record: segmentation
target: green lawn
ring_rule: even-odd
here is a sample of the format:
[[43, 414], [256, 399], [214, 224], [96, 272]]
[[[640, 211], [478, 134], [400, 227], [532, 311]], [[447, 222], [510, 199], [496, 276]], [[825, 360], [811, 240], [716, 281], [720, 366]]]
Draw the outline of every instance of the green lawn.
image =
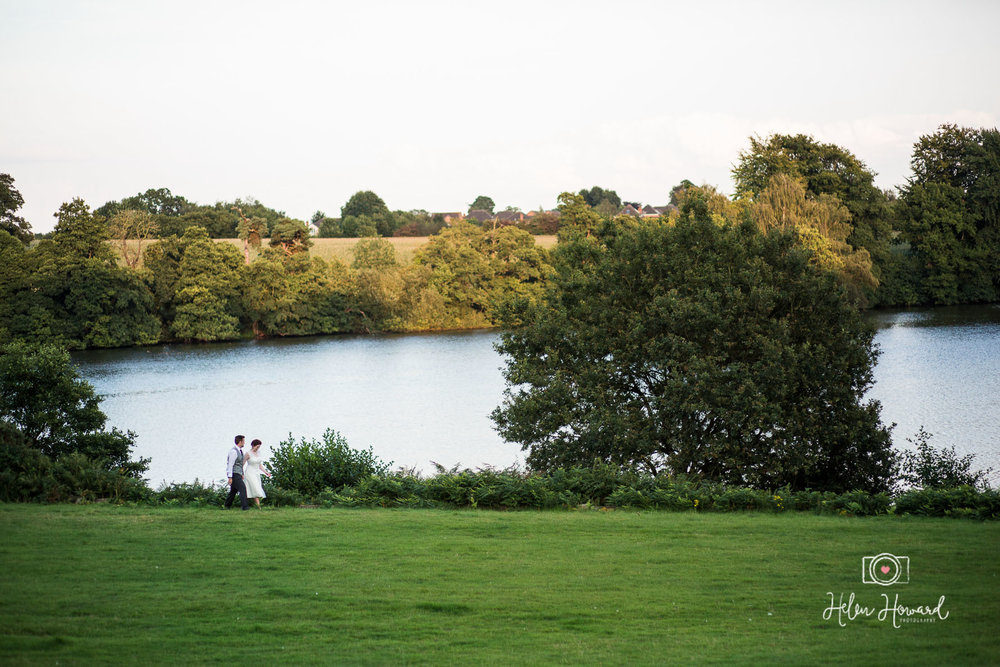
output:
[[[496, 512], [492, 511], [295, 509], [244, 512], [200, 509], [0, 505], [0, 663], [155, 663], [428, 664], [995, 664], [1000, 654], [997, 622], [1000, 617], [1000, 524], [928, 518], [850, 518], [794, 514], [716, 514], [612, 511]], [[891, 618], [823, 619], [830, 593], [855, 593], [858, 604], [882, 608], [882, 592], [908, 606], [935, 606], [944, 594], [946, 619], [893, 626]], [[886, 587], [861, 583], [861, 558], [884, 552], [910, 557], [910, 583]]]

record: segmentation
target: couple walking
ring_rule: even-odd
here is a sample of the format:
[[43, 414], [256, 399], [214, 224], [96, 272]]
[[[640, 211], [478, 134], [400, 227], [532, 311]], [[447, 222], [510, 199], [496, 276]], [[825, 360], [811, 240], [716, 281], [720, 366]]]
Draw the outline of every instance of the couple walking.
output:
[[227, 476], [230, 489], [224, 505], [227, 510], [231, 507], [237, 494], [240, 496], [241, 510], [249, 509], [248, 498], [253, 498], [257, 507], [260, 507], [260, 498], [266, 497], [261, 481], [261, 472], [270, 478], [271, 474], [264, 465], [260, 450], [262, 444], [259, 439], [254, 439], [251, 443], [251, 450], [245, 454], [243, 450], [245, 439], [243, 435], [237, 435], [234, 440], [234, 445], [229, 452], [227, 460]]

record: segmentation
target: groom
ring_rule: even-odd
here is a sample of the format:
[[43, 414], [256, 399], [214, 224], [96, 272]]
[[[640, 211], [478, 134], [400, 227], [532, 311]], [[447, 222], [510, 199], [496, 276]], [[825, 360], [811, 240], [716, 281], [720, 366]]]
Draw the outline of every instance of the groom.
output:
[[243, 478], [243, 448], [245, 439], [243, 435], [237, 435], [234, 440], [235, 444], [230, 450], [227, 461], [227, 476], [230, 489], [224, 505], [227, 510], [231, 507], [237, 493], [239, 493], [242, 510], [249, 510], [246, 487]]

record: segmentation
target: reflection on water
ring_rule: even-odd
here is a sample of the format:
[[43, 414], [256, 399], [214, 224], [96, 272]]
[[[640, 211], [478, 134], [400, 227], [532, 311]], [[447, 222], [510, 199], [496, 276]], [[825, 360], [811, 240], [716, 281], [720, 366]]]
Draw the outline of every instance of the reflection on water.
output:
[[907, 310], [883, 310], [870, 312], [866, 315], [879, 329], [899, 327], [978, 327], [994, 328], [1000, 325], [1000, 304], [942, 307]]
[[[327, 427], [340, 431], [354, 448], [372, 448], [380, 459], [431, 473], [433, 461], [449, 467], [523, 464], [523, 453], [496, 434], [488, 415], [499, 404], [504, 386], [500, 370], [503, 361], [493, 348], [496, 332], [466, 332], [422, 335], [286, 339], [207, 345], [177, 345], [121, 350], [90, 351], [73, 355], [84, 377], [105, 397], [102, 405], [111, 425], [137, 433], [136, 455], [151, 457], [150, 478], [154, 486], [164, 481], [222, 480], [227, 449], [236, 433], [263, 440], [267, 449], [289, 436], [318, 438]], [[955, 445], [959, 454], [976, 453], [978, 465], [1000, 469], [1000, 305], [871, 313], [881, 351], [870, 396], [883, 404], [883, 421], [895, 424], [894, 443], [904, 448], [922, 425], [931, 435], [935, 447]]]

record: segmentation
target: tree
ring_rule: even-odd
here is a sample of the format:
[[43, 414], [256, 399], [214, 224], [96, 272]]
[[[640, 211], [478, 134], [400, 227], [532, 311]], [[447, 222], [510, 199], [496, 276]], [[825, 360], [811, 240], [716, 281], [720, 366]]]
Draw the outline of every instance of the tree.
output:
[[388, 216], [390, 212], [384, 201], [375, 193], [371, 191], [358, 191], [349, 199], [341, 209], [341, 218], [345, 218], [349, 216], [367, 216], [373, 220], [383, 216]]
[[240, 252], [234, 245], [212, 241], [202, 227], [190, 227], [181, 238], [171, 236], [147, 248], [144, 258], [148, 281], [161, 315], [166, 335], [180, 340], [203, 341], [228, 340], [239, 336], [241, 269], [245, 268]]
[[476, 210], [486, 210], [490, 215], [494, 215], [495, 203], [493, 199], [484, 195], [479, 195], [469, 207], [469, 211]]
[[346, 270], [336, 260], [332, 268], [319, 258], [310, 258], [306, 252], [290, 255], [268, 248], [244, 271], [241, 295], [243, 309], [256, 336], [327, 334], [350, 331], [350, 323], [347, 280], [337, 278]]
[[128, 210], [143, 211], [153, 215], [159, 215], [173, 217], [180, 216], [188, 208], [189, 203], [184, 197], [172, 194], [169, 188], [161, 188], [155, 189], [151, 188], [143, 192], [130, 197], [123, 198], [120, 202], [116, 201], [108, 202], [94, 211], [98, 215], [109, 218], [122, 211]]
[[559, 238], [560, 242], [579, 235], [589, 236], [597, 230], [601, 223], [601, 218], [590, 206], [583, 195], [575, 195], [566, 191], [558, 196], [559, 208]]
[[125, 209], [117, 213], [111, 218], [109, 226], [109, 234], [117, 243], [122, 259], [131, 269], [136, 269], [142, 256], [142, 247], [144, 242], [156, 237], [160, 228], [152, 214], [145, 211]]
[[14, 186], [14, 179], [8, 174], [0, 173], [0, 229], [10, 234], [26, 244], [30, 242], [33, 237], [30, 224], [15, 213], [21, 208], [24, 203], [23, 197]]
[[812, 261], [817, 265], [836, 274], [855, 301], [862, 301], [864, 288], [873, 288], [878, 284], [873, 274], [870, 256], [866, 250], [853, 248], [846, 242], [851, 230], [849, 212], [836, 198], [825, 194], [815, 199], [808, 198], [802, 183], [784, 174], [778, 174], [770, 178], [768, 187], [759, 193], [749, 210], [752, 218], [763, 232], [773, 229], [792, 231], [800, 243], [812, 252]]
[[689, 188], [695, 187], [694, 183], [687, 179], [683, 179], [680, 183], [671, 189], [669, 200], [669, 204], [679, 208], [680, 205], [682, 193]]
[[267, 224], [265, 219], [259, 216], [252, 218], [248, 218], [239, 207], [233, 206], [232, 210], [236, 211], [240, 217], [240, 221], [237, 227], [237, 235], [239, 239], [243, 241], [244, 260], [246, 265], [250, 265], [250, 248], [259, 249], [261, 245], [262, 235], [267, 230]]
[[908, 241], [920, 267], [922, 284], [931, 300], [936, 303], [956, 303], [1000, 300], [1000, 132], [996, 129], [975, 129], [943, 124], [936, 133], [921, 137], [915, 145], [911, 165], [913, 174], [901, 191], [899, 218], [902, 235]]
[[395, 248], [389, 241], [379, 238], [366, 238], [357, 242], [353, 249], [353, 260], [351, 266], [355, 269], [379, 269], [398, 265]]
[[511, 299], [533, 302], [539, 298], [549, 271], [548, 253], [536, 245], [532, 236], [525, 231], [512, 226], [502, 227], [488, 231], [466, 222], [458, 222], [430, 239], [428, 243], [419, 250], [414, 259], [415, 265], [430, 268], [430, 284], [443, 298], [446, 305], [454, 315], [456, 321], [469, 326], [490, 324], [495, 321]]
[[110, 239], [107, 227], [91, 212], [89, 207], [81, 198], [74, 198], [71, 202], [63, 203], [55, 216], [58, 220], [51, 239], [59, 246], [61, 254], [81, 259], [86, 258], [91, 259], [110, 260], [114, 257], [106, 242]]
[[502, 436], [528, 451], [528, 465], [538, 470], [603, 462], [757, 487], [888, 490], [894, 460], [888, 430], [879, 422], [879, 403], [864, 400], [876, 355], [871, 345], [873, 333], [828, 273], [811, 266], [808, 253], [786, 232], [761, 233], [751, 224], [719, 225], [704, 215], [663, 222], [628, 225], [606, 223], [594, 236], [571, 239], [554, 250], [556, 271], [543, 300], [525, 313], [526, 326], [504, 334], [498, 349], [507, 356], [505, 400], [492, 416]]
[[591, 208], [598, 209], [604, 205], [608, 210], [612, 211], [612, 215], [620, 210], [622, 206], [622, 201], [617, 193], [613, 190], [606, 190], [598, 186], [594, 186], [588, 190], [586, 189], [581, 190], [579, 194]]
[[99, 408], [100, 399], [90, 384], [80, 378], [66, 351], [52, 344], [33, 345], [17, 340], [0, 348], [0, 422], [16, 429], [26, 440], [28, 445], [53, 458], [76, 452], [82, 453], [89, 458], [102, 461], [108, 469], [119, 469], [133, 476], [138, 476], [147, 469], [149, 459], [129, 460], [135, 437], [131, 432], [124, 433], [115, 428], [110, 431], [104, 430], [107, 418]]
[[24, 296], [30, 294], [31, 279], [27, 248], [19, 239], [0, 228], [0, 344], [22, 335], [22, 329], [27, 327], [32, 309], [32, 304]]
[[313, 245], [308, 228], [305, 223], [299, 220], [284, 218], [277, 223], [271, 232], [270, 243], [271, 248], [280, 248], [286, 255], [290, 255], [305, 252]]
[[560, 217], [558, 213], [544, 210], [528, 217], [522, 222], [517, 226], [532, 234], [545, 235], [557, 234], [559, 227]]
[[710, 219], [719, 224], [728, 224], [740, 218], [746, 209], [746, 201], [734, 201], [720, 192], [713, 186], [705, 184], [700, 186], [688, 186], [676, 192], [678, 204], [678, 212], [671, 214], [685, 219], [702, 218]]
[[160, 324], [154, 313], [153, 299], [135, 271], [118, 266], [117, 259], [108, 244], [108, 228], [81, 199], [60, 206], [57, 225], [50, 240], [43, 240], [25, 256], [29, 276], [16, 298], [18, 313], [10, 329], [19, 337], [57, 341], [68, 347], [114, 347], [158, 342]]
[[874, 173], [859, 159], [849, 151], [837, 145], [820, 143], [808, 135], [781, 135], [775, 134], [764, 140], [754, 137], [750, 138], [750, 150], [740, 153], [738, 162], [733, 171], [737, 200], [752, 200], [767, 188], [773, 175], [783, 174], [803, 182], [808, 197], [815, 199], [823, 195], [834, 197], [849, 210], [851, 230], [846, 242], [853, 248], [867, 250], [873, 264], [872, 275], [880, 281], [884, 267], [890, 260], [890, 244], [893, 234], [891, 224], [892, 214], [888, 195], [874, 185]]
[[378, 226], [376, 220], [366, 215], [350, 215], [340, 220], [340, 228], [342, 236], [352, 238], [373, 237], [378, 235]]

